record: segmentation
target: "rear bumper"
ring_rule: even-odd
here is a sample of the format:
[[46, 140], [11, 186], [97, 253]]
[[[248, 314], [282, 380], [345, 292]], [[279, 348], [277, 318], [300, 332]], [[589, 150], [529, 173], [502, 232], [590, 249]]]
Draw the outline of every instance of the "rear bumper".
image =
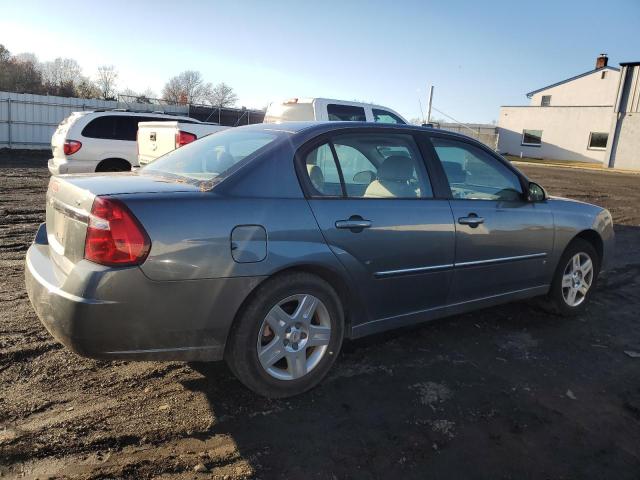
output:
[[99, 162], [92, 160], [80, 160], [54, 157], [48, 160], [48, 165], [49, 170], [52, 175], [79, 173], [94, 173]]
[[29, 298], [40, 320], [54, 338], [76, 353], [86, 357], [108, 359], [169, 360], [222, 360], [229, 329], [237, 311], [249, 292], [261, 281], [261, 277], [251, 277], [163, 282], [149, 280], [138, 267], [120, 268], [108, 268], [83, 260], [77, 263], [68, 275], [61, 274], [49, 256], [49, 246], [40, 242], [47, 234], [40, 231], [28, 251], [26, 259], [25, 280]]

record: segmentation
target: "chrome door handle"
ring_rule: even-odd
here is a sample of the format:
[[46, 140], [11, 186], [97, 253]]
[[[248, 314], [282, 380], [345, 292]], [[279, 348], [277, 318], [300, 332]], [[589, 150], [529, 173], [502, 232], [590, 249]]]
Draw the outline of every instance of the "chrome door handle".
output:
[[362, 231], [362, 229], [369, 228], [371, 227], [371, 221], [365, 219], [359, 218], [355, 218], [351, 218], [346, 220], [339, 220], [335, 222], [335, 227], [338, 229], [349, 229], [355, 231]]
[[458, 223], [464, 225], [468, 225], [473, 228], [475, 228], [479, 225], [483, 223], [484, 223], [484, 218], [480, 217], [479, 217], [475, 214], [469, 214], [469, 216], [465, 217], [461, 217], [458, 219]]

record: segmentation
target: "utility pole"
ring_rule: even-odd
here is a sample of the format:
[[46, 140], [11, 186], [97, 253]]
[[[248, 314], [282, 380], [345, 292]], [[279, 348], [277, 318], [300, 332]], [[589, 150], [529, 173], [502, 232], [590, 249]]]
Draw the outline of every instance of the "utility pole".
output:
[[429, 100], [428, 105], [428, 109], [427, 124], [430, 124], [431, 122], [432, 100], [433, 101], [434, 86], [432, 84], [430, 87]]

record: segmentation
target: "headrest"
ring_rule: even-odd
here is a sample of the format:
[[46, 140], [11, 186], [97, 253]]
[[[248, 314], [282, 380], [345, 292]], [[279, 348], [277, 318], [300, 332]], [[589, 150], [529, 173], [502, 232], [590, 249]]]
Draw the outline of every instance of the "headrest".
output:
[[414, 176], [414, 163], [412, 159], [408, 157], [398, 155], [394, 155], [385, 159], [384, 161], [378, 170], [377, 175], [379, 180], [384, 181], [384, 180], [391, 181], [408, 181]]
[[318, 191], [323, 192], [324, 184], [324, 176], [322, 171], [318, 165], [307, 164], [307, 172], [312, 184]]
[[442, 164], [448, 179], [450, 183], [464, 183], [466, 180], [466, 173], [463, 169], [460, 163], [449, 161], [443, 161]]

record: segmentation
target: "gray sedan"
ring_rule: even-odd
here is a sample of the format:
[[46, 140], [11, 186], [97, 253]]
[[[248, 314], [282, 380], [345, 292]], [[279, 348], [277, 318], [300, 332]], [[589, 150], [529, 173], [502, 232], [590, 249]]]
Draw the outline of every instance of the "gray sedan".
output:
[[26, 258], [26, 285], [34, 309], [52, 335], [73, 351], [89, 357], [112, 359], [226, 360], [237, 377], [249, 388], [268, 397], [286, 397], [311, 389], [328, 373], [344, 340], [515, 300], [540, 296], [548, 308], [565, 316], [581, 312], [591, 297], [598, 273], [612, 257], [614, 238], [611, 215], [601, 207], [549, 196], [494, 151], [464, 136], [426, 128], [348, 122], [344, 123], [297, 123], [241, 127], [218, 133], [176, 150], [135, 173], [53, 176], [47, 193], [46, 224], [41, 225]]

